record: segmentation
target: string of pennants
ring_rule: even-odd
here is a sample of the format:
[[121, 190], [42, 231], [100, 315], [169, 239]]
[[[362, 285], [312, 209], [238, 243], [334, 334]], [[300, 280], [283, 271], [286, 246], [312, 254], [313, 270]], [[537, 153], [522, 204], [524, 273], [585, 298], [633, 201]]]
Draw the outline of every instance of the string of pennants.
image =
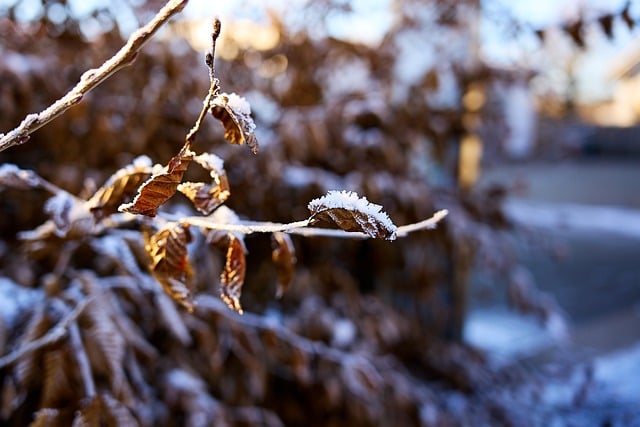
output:
[[[579, 48], [585, 48], [584, 29], [589, 25], [597, 22], [601, 29], [608, 39], [613, 39], [613, 25], [616, 20], [621, 20], [627, 26], [629, 30], [633, 30], [637, 22], [631, 17], [630, 12], [631, 1], [628, 1], [623, 9], [617, 13], [608, 13], [600, 16], [592, 20], [586, 21], [582, 19], [563, 25], [562, 29], [572, 40]], [[542, 43], [544, 42], [547, 29], [536, 29], [535, 33]]]

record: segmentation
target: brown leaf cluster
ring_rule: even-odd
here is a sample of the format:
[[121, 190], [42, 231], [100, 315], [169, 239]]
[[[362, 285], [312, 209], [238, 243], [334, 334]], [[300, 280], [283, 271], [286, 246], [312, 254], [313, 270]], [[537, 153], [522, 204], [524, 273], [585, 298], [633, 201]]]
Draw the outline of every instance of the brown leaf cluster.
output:
[[[206, 126], [199, 132], [198, 151], [214, 151], [226, 161], [227, 171], [204, 167], [212, 183], [186, 184], [186, 162], [213, 165], [187, 146], [176, 156], [176, 149], [200, 107], [206, 88], [200, 56], [184, 46], [150, 42], [129, 72], [113, 77], [65, 115], [37, 132], [28, 144], [0, 154], [0, 161], [31, 169], [77, 198], [72, 216], [57, 210], [59, 221], [26, 235], [25, 253], [16, 242], [15, 230], [31, 230], [48, 220], [42, 209], [50, 193], [29, 191], [33, 178], [20, 172], [2, 173], [14, 188], [0, 197], [0, 268], [2, 292], [11, 296], [0, 320], [1, 354], [21, 356], [0, 365], [1, 423], [8, 425], [135, 425], [152, 426], [253, 425], [360, 426], [387, 425], [548, 425], [555, 413], [535, 400], [553, 380], [533, 378], [516, 365], [496, 370], [471, 348], [441, 341], [454, 335], [455, 291], [476, 262], [504, 272], [512, 260], [498, 242], [504, 222], [499, 213], [500, 197], [462, 193], [453, 184], [455, 142], [466, 129], [460, 113], [461, 102], [450, 105], [434, 103], [443, 81], [455, 82], [462, 94], [471, 81], [491, 84], [505, 75], [483, 68], [471, 70], [445, 48], [438, 64], [412, 83], [401, 82], [393, 72], [399, 61], [399, 40], [421, 26], [415, 8], [440, 6], [410, 0], [399, 8], [397, 23], [378, 47], [291, 32], [278, 22], [281, 42], [273, 48], [218, 62], [217, 71], [230, 91], [246, 94], [253, 107], [257, 128], [269, 137], [259, 156], [248, 158]], [[139, 220], [117, 214], [114, 209], [129, 201], [140, 213], [154, 214], [164, 202], [170, 211], [175, 191], [183, 192], [203, 214], [228, 225], [223, 204], [256, 220], [288, 221], [307, 217], [306, 202], [337, 188], [350, 189], [380, 203], [399, 224], [419, 221], [444, 205], [452, 211], [447, 225], [426, 235], [414, 235], [392, 246], [383, 241], [346, 241], [322, 238], [290, 241], [288, 234], [273, 234], [274, 244], [258, 236], [244, 242], [234, 233], [210, 234], [174, 221], [149, 231], [149, 243], [145, 250]], [[25, 26], [0, 18], [0, 43], [6, 58], [22, 57], [29, 67], [17, 68], [12, 60], [0, 61], [0, 129], [11, 129], [25, 114], [42, 109], [122, 42], [116, 29], [90, 42], [72, 30], [50, 38], [51, 23], [41, 22]], [[211, 113], [223, 123], [228, 141], [257, 149], [251, 124], [220, 98]], [[447, 11], [429, 28], [431, 39], [453, 37], [471, 27], [450, 23], [463, 16], [464, 2], [444, 2]], [[367, 72], [367, 85], [339, 86], [339, 78], [351, 62]], [[152, 159], [172, 159], [160, 168], [132, 160], [143, 154]], [[222, 292], [234, 308], [240, 309], [240, 289], [245, 315], [237, 316], [215, 296]], [[479, 120], [490, 130], [497, 130], [489, 104]], [[190, 310], [180, 310], [156, 283], [155, 277]], [[132, 202], [138, 187], [146, 181], [145, 205]], [[68, 218], [81, 233], [56, 233]], [[286, 297], [274, 303], [273, 293], [287, 290]], [[220, 239], [223, 256], [209, 250]], [[106, 234], [103, 227], [113, 222], [121, 221]], [[569, 417], [574, 409], [565, 405], [563, 415]], [[254, 102], [261, 98], [276, 111]], [[310, 7], [330, 7], [324, 2], [315, 2]], [[296, 277], [290, 282], [296, 257]], [[219, 290], [219, 276], [227, 287]]]

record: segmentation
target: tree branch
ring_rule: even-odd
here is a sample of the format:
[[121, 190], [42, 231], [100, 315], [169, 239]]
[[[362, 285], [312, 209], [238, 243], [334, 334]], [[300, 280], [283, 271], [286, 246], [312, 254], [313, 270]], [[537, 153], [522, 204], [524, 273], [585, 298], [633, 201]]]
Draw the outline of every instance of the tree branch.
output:
[[[242, 221], [238, 224], [224, 223], [217, 223], [206, 217], [201, 217], [191, 216], [183, 218], [179, 218], [166, 215], [165, 219], [184, 222], [194, 226], [212, 230], [234, 232], [245, 234], [283, 232], [300, 235], [307, 237], [329, 237], [359, 239], [367, 239], [372, 237], [362, 232], [352, 232], [335, 229], [308, 227], [311, 223], [310, 219], [284, 224], [280, 223], [264, 222]], [[419, 222], [398, 227], [397, 232], [397, 237], [405, 237], [409, 234], [416, 231], [428, 229], [434, 229], [441, 220], [448, 214], [448, 210], [439, 210], [432, 217]]]
[[138, 53], [157, 31], [163, 25], [168, 21], [170, 17], [179, 12], [186, 6], [189, 0], [170, 0], [147, 25], [135, 31], [130, 37], [125, 45], [112, 57], [103, 63], [100, 67], [86, 71], [81, 77], [79, 82], [65, 95], [41, 112], [27, 115], [18, 127], [6, 134], [0, 134], [0, 152], [13, 146], [24, 143], [29, 139], [29, 135], [61, 115], [71, 107], [79, 103], [85, 94], [96, 87], [113, 74], [123, 68], [133, 63]]

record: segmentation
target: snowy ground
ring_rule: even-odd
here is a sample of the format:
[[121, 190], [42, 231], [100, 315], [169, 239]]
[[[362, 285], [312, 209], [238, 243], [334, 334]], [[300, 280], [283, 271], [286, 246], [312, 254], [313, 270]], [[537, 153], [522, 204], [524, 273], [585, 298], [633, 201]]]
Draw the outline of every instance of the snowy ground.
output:
[[[627, 161], [590, 161], [559, 165], [533, 165], [511, 166], [488, 174], [485, 181], [509, 183], [519, 179], [528, 190], [506, 201], [505, 213], [515, 222], [545, 239], [560, 242], [565, 251], [563, 261], [552, 260], [548, 254], [527, 252], [522, 259], [534, 275], [539, 287], [555, 295], [563, 309], [567, 311], [571, 324], [570, 340], [560, 340], [534, 320], [526, 318], [501, 306], [485, 306], [473, 309], [468, 318], [465, 331], [465, 341], [485, 350], [495, 363], [501, 364], [545, 354], [544, 361], [551, 354], [573, 354], [577, 363], [591, 366], [597, 393], [591, 400], [615, 412], [616, 405], [640, 409], [640, 261], [640, 163]], [[621, 421], [610, 425], [628, 425]], [[556, 392], [562, 387], [552, 387]]]

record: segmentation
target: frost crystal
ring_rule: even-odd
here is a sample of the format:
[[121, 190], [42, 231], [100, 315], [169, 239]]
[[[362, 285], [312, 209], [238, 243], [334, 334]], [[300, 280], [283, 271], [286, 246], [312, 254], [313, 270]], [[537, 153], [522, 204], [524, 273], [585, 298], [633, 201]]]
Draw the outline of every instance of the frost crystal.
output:
[[390, 240], [395, 239], [397, 227], [393, 223], [387, 214], [383, 210], [382, 206], [370, 202], [364, 197], [360, 198], [357, 193], [349, 191], [329, 191], [326, 195], [313, 200], [308, 204], [308, 208], [314, 216], [323, 218], [327, 215], [339, 226], [344, 230], [349, 231], [360, 231], [365, 233], [374, 238], [383, 237]]
[[216, 178], [220, 175], [224, 174], [224, 162], [221, 158], [214, 154], [206, 152], [194, 157], [194, 162], [195, 161], [207, 170], [210, 171], [210, 175], [214, 178]]
[[241, 114], [247, 116], [251, 115], [251, 110], [249, 102], [245, 98], [238, 95], [234, 93], [229, 93], [231, 94], [227, 94], [227, 104], [232, 110], [238, 114]]

